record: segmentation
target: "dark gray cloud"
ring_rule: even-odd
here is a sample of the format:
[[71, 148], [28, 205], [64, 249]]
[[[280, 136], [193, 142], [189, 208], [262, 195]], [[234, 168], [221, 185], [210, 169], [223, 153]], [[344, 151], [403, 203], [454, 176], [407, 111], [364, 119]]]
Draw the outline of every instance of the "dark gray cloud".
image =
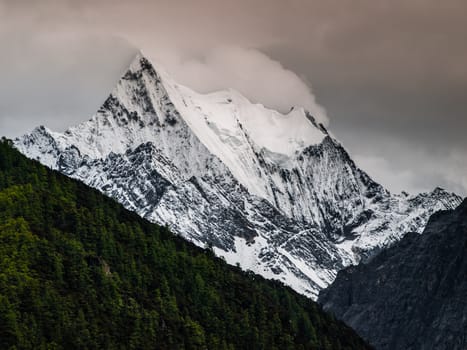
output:
[[467, 45], [464, 36], [467, 31], [467, 23], [463, 20], [467, 12], [467, 3], [460, 1], [434, 2], [430, 1], [390, 2], [360, 2], [352, 9], [343, 7], [338, 18], [333, 21], [328, 17], [318, 46], [311, 45], [303, 47], [280, 45], [269, 47], [267, 51], [287, 66], [304, 75], [312, 81], [317, 100], [326, 107], [331, 118], [333, 130], [372, 175], [380, 179], [394, 190], [409, 188], [413, 190], [425, 190], [437, 184], [465, 194], [467, 178], [467, 140], [465, 136], [467, 129]]
[[[24, 45], [28, 38], [21, 37], [15, 42], [18, 46], [9, 45], [9, 50], [3, 51], [0, 57], [0, 130], [3, 135], [14, 136], [26, 132], [39, 123], [47, 125], [54, 129], [63, 129], [92, 115], [115, 84], [118, 78], [123, 72], [124, 65], [122, 61], [130, 62], [135, 52], [121, 39], [104, 38], [100, 40], [95, 38], [83, 38], [66, 41], [71, 47], [35, 42]], [[119, 59], [115, 60], [116, 55]]]
[[[255, 0], [219, 1], [210, 0], [132, 1], [60, 1], [56, 0], [26, 1], [0, 1], [0, 78], [0, 133], [12, 136], [21, 133], [40, 123], [59, 129], [89, 117], [106, 96], [137, 47], [159, 61], [179, 80], [202, 91], [234, 86], [252, 99], [280, 108], [299, 103], [315, 106], [314, 96], [330, 117], [330, 128], [368, 172], [393, 190], [427, 190], [438, 185], [467, 194], [467, 115], [466, 107], [467, 79], [466, 2], [462, 0], [398, 0], [389, 2], [368, 0], [290, 1]], [[280, 79], [289, 83], [287, 88], [270, 89]], [[225, 47], [235, 48], [239, 56], [235, 60]], [[243, 70], [250, 79], [245, 83], [238, 77]], [[263, 71], [256, 69], [255, 63], [265, 67]]]

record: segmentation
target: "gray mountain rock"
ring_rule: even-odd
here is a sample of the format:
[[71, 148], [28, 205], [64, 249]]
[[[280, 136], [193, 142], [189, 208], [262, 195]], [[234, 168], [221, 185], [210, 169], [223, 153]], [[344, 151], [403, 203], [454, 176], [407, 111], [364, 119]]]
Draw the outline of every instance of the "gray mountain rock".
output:
[[392, 247], [382, 252], [369, 262], [340, 271], [332, 285], [320, 293], [319, 302], [323, 304], [325, 310], [330, 311], [343, 320], [378, 349], [405, 350], [437, 349], [442, 350], [467, 350], [467, 199], [455, 210], [438, 212], [431, 217], [423, 234], [410, 233]]

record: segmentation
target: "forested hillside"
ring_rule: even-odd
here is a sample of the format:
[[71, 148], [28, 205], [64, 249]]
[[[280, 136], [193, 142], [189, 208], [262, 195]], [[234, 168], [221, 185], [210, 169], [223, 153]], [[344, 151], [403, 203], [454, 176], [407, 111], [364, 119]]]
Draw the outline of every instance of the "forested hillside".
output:
[[322, 311], [317, 304], [282, 285], [230, 266], [207, 250], [201, 249], [170, 233], [168, 229], [149, 223], [98, 192], [28, 159], [12, 148], [9, 141], [0, 141], [0, 349], [365, 349], [369, 348], [350, 328]]

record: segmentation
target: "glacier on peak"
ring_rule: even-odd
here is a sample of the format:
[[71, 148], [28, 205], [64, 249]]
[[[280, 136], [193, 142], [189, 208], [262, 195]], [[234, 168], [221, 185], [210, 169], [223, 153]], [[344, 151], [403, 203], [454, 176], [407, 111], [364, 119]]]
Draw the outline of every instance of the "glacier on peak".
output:
[[233, 89], [202, 95], [176, 83], [161, 69], [156, 69], [140, 52], [102, 106], [91, 119], [58, 134], [40, 126], [29, 134], [15, 140], [15, 146], [26, 155], [100, 190], [151, 221], [169, 225], [173, 231], [200, 245], [212, 243], [216, 253], [232, 264], [237, 263], [266, 277], [278, 279], [302, 293], [315, 298], [319, 290], [331, 283], [338, 270], [368, 257], [399, 239], [408, 231], [421, 232], [433, 211], [453, 208], [460, 203], [460, 197], [442, 190], [415, 196], [394, 196], [357, 167], [340, 143], [303, 108], [295, 107], [285, 114], [254, 104]]

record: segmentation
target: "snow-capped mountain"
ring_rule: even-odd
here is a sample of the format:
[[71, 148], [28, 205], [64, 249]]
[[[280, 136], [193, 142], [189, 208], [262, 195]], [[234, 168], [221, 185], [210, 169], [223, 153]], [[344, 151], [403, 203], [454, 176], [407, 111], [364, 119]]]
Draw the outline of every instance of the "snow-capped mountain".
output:
[[331, 283], [339, 270], [364, 258], [400, 239], [406, 231], [421, 232], [431, 214], [439, 209], [454, 209], [461, 201], [460, 197], [440, 189], [414, 196], [392, 195], [356, 166], [340, 143], [309, 113], [301, 108], [294, 108], [286, 115], [250, 102], [236, 91], [231, 90], [202, 95], [176, 83], [163, 71], [155, 68], [143, 55], [139, 54], [100, 109], [90, 120], [61, 133], [53, 132], [42, 126], [15, 141], [16, 147], [26, 155], [102, 191], [151, 221], [170, 226], [172, 230], [199, 245], [212, 245], [215, 252], [232, 264], [238, 264], [268, 278], [278, 279], [315, 299], [318, 291]]

